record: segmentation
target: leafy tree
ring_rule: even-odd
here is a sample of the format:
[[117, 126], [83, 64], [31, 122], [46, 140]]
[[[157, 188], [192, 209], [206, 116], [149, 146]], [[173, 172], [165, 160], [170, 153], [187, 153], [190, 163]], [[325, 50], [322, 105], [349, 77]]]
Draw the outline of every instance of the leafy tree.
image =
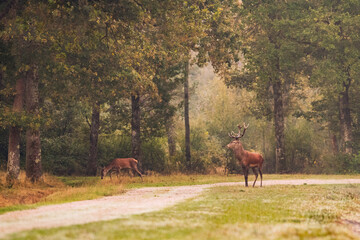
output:
[[[357, 94], [354, 90], [358, 84], [359, 72], [359, 58], [360, 54], [359, 49], [360, 44], [359, 37], [359, 17], [358, 12], [360, 8], [360, 3], [356, 1], [341, 2], [324, 0], [316, 3], [316, 8], [313, 9], [309, 15], [309, 24], [308, 31], [312, 34], [311, 43], [315, 46], [311, 56], [314, 58], [314, 68], [311, 78], [313, 86], [319, 88], [324, 98], [314, 104], [315, 110], [319, 113], [323, 113], [324, 119], [330, 123], [329, 128], [335, 133], [340, 131], [340, 137], [344, 152], [352, 155], [354, 146], [354, 137], [353, 116], [352, 112], [356, 103], [352, 100]], [[334, 134], [334, 141], [336, 139]]]
[[[77, 89], [76, 92], [69, 92], [66, 96], [71, 97], [71, 95], [83, 102], [87, 102], [92, 108], [90, 127], [90, 138], [89, 155], [87, 167], [87, 173], [95, 176], [97, 169], [98, 137], [99, 137], [100, 125], [101, 106], [109, 102], [114, 101], [122, 97], [130, 97], [132, 93], [128, 88], [135, 87], [140, 76], [147, 77], [146, 72], [150, 68], [145, 68], [141, 71], [137, 71], [143, 55], [143, 48], [137, 48], [137, 44], [142, 41], [141, 37], [143, 32], [136, 28], [136, 22], [143, 22], [137, 17], [141, 17], [140, 8], [136, 2], [132, 2], [133, 7], [127, 6], [129, 11], [124, 16], [122, 11], [117, 11], [124, 8], [127, 3], [125, 2], [118, 3], [114, 2], [100, 1], [89, 3], [86, 1], [79, 1], [78, 4], [63, 6], [59, 13], [62, 17], [62, 25], [69, 27], [62, 28], [62, 34], [59, 36], [57, 49], [63, 58], [62, 74], [64, 78], [71, 79], [66, 84], [67, 88]], [[138, 88], [146, 88], [145, 84], [138, 83]]]
[[296, 83], [297, 75], [302, 72], [304, 66], [305, 54], [309, 51], [308, 46], [303, 44], [296, 38], [301, 32], [305, 24], [304, 15], [309, 7], [306, 1], [278, 1], [272, 2], [258, 0], [260, 1], [243, 1], [239, 15], [241, 19], [240, 28], [243, 51], [243, 64], [242, 69], [239, 73], [235, 74], [229, 79], [228, 83], [234, 85], [256, 91], [259, 107], [263, 116], [268, 116], [272, 111], [275, 127], [276, 149], [276, 172], [283, 172], [287, 170], [285, 155], [285, 118], [286, 114], [285, 109], [285, 93], [289, 91], [289, 87]]
[[[7, 14], [4, 23], [4, 28], [1, 34], [2, 40], [11, 46], [11, 53], [15, 63], [14, 75], [17, 80], [17, 92], [14, 104], [14, 115], [11, 111], [9, 114], [14, 116], [12, 124], [9, 146], [9, 154], [10, 158], [8, 176], [9, 183], [18, 176], [19, 163], [18, 159], [19, 155], [17, 149], [19, 145], [19, 127], [26, 127], [26, 174], [29, 179], [34, 182], [40, 180], [42, 173], [41, 162], [40, 125], [41, 119], [39, 101], [39, 79], [43, 77], [43, 69], [49, 59], [48, 51], [50, 46], [48, 39], [51, 22], [47, 5], [30, 1], [26, 3], [20, 2], [16, 2], [11, 6], [9, 12], [12, 14]], [[22, 106], [22, 99], [25, 100], [26, 115], [20, 114]]]

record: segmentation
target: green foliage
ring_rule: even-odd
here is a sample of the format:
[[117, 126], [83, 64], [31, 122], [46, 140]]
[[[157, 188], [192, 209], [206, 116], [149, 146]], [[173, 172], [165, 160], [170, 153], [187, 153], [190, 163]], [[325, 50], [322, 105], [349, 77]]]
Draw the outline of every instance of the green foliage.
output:
[[353, 155], [355, 156], [350, 156], [346, 154], [337, 154], [335, 155], [330, 155], [323, 157], [325, 158], [320, 159], [321, 173], [332, 174], [356, 174], [360, 173], [360, 161], [359, 154]]
[[[124, 158], [131, 157], [131, 138], [119, 132], [116, 132], [112, 134], [100, 135], [99, 148], [99, 152], [98, 157], [100, 166], [105, 166], [111, 162], [115, 158]], [[158, 172], [162, 173], [169, 168], [167, 161], [166, 148], [165, 150], [167, 140], [164, 138], [148, 138], [143, 140], [142, 147], [142, 154], [141, 171], [151, 171]]]
[[[211, 136], [204, 125], [192, 125], [190, 138], [191, 140], [191, 171], [198, 173], [207, 173], [214, 172], [216, 167], [224, 167], [226, 162], [225, 149], [221, 142], [217, 137]], [[174, 160], [175, 162], [175, 170], [186, 171], [185, 149], [185, 145], [184, 136], [181, 132], [178, 132], [177, 136], [177, 141], [179, 145], [181, 151], [178, 151], [176, 156]]]
[[[339, 116], [339, 96], [344, 92], [344, 83], [349, 85], [350, 105], [354, 152], [358, 152], [360, 136], [360, 83], [359, 1], [285, 1], [243, 0], [241, 5], [238, 0], [153, 1], [145, 0], [103, 1], [31, 1], [17, 1], [15, 8], [8, 2], [0, 4], [2, 19], [0, 27], [0, 128], [0, 151], [1, 168], [6, 166], [7, 126], [20, 126], [23, 131], [30, 127], [41, 128], [43, 161], [44, 170], [61, 175], [83, 174], [87, 159], [89, 127], [86, 121], [94, 101], [101, 104], [101, 118], [98, 157], [100, 165], [107, 165], [114, 157], [129, 157], [131, 153], [131, 110], [129, 95], [141, 95], [141, 131], [143, 147], [143, 170], [169, 173], [185, 170], [182, 121], [174, 120], [177, 131], [177, 154], [170, 158], [167, 153], [166, 124], [182, 115], [182, 98], [180, 86], [183, 78], [183, 62], [189, 58], [204, 68], [191, 67], [190, 77], [193, 85], [190, 103], [192, 166], [194, 172], [208, 173], [218, 166], [227, 166], [232, 172], [239, 172], [239, 166], [224, 147], [230, 140], [226, 134], [236, 130], [237, 123], [248, 122], [250, 126], [242, 140], [246, 150], [261, 152], [265, 157], [265, 172], [273, 172], [275, 164], [275, 141], [273, 128], [274, 82], [279, 81], [284, 95], [284, 110], [287, 120], [285, 134], [288, 172], [327, 173], [358, 172], [359, 154], [353, 156], [335, 155], [329, 151], [328, 131], [341, 138], [342, 130]], [[14, 114], [11, 110], [15, 81], [35, 69], [40, 81], [40, 112], [35, 117], [23, 112]], [[222, 78], [214, 77], [214, 71]], [[211, 62], [212, 69], [205, 62]], [[238, 87], [230, 90], [227, 86]]]
[[345, 161], [344, 172], [347, 173], [360, 173], [360, 151], [359, 153], [351, 157], [347, 156], [347, 159]]
[[213, 169], [218, 166], [223, 166], [225, 161], [224, 158], [224, 150], [221, 146], [220, 143], [216, 138], [209, 136], [209, 133], [203, 128], [197, 127], [195, 126], [192, 128], [190, 140], [191, 139], [192, 160], [191, 165], [192, 171], [200, 173], [207, 173]]
[[80, 175], [84, 174], [84, 161], [87, 156], [87, 147], [85, 142], [79, 139], [72, 136], [66, 135], [62, 135], [64, 136], [54, 137], [42, 140], [42, 146], [43, 150], [42, 155], [42, 162], [44, 170], [52, 174], [61, 176], [68, 175]]
[[[316, 129], [313, 126], [313, 124], [303, 119], [297, 119], [297, 120], [287, 125], [286, 135], [285, 137], [287, 145], [286, 144], [286, 149], [287, 165], [290, 172], [297, 172], [295, 173], [306, 172], [311, 173], [312, 170], [318, 168], [319, 164], [318, 162], [322, 152], [326, 146], [320, 143], [323, 136], [319, 136], [319, 134], [315, 134]], [[322, 171], [319, 168], [318, 171]]]
[[143, 141], [142, 148], [142, 170], [146, 171], [146, 170], [163, 173], [167, 170], [169, 169], [169, 165], [167, 161], [166, 150], [166, 143], [167, 139], [163, 138], [150, 138]]
[[[314, 58], [312, 73], [310, 78], [311, 84], [319, 89], [319, 93], [323, 96], [321, 100], [315, 103], [315, 110], [318, 118], [326, 122], [330, 130], [341, 137], [339, 144], [341, 150], [346, 149], [347, 154], [350, 152], [346, 146], [351, 146], [351, 152], [357, 152], [356, 140], [352, 137], [358, 135], [358, 129], [351, 127], [352, 122], [357, 122], [357, 110], [358, 101], [356, 101], [357, 96], [358, 80], [360, 75], [359, 68], [360, 61], [359, 60], [359, 16], [356, 10], [360, 8], [359, 2], [355, 1], [343, 2], [320, 1], [315, 3], [315, 7], [311, 10], [307, 20], [309, 24], [305, 29], [309, 32], [313, 33], [309, 40], [314, 47], [310, 57]], [[351, 143], [345, 143], [345, 141], [350, 141], [341, 135], [345, 128], [347, 129], [346, 138], [350, 138]], [[344, 118], [339, 120], [339, 113]]]
[[118, 133], [114, 133], [116, 134], [101, 134], [99, 137], [99, 154], [98, 152], [99, 164], [101, 166], [105, 166], [109, 164], [114, 158], [127, 158], [131, 156], [131, 138]]

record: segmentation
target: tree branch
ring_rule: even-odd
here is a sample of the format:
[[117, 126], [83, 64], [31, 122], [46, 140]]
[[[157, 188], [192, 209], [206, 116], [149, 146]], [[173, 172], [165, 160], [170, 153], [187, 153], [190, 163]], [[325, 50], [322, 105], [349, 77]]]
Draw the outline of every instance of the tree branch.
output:
[[85, 116], [87, 124], [88, 124], [91, 129], [91, 122], [90, 124], [89, 120], [87, 116]]

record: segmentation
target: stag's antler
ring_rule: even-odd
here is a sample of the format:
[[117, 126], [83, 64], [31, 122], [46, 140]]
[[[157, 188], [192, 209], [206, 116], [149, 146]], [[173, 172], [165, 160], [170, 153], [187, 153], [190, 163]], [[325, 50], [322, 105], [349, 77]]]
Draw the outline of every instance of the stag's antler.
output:
[[[238, 137], [240, 138], [244, 136], [246, 130], [249, 126], [249, 123], [247, 126], [245, 123], [244, 121], [243, 126], [244, 129], [242, 135]], [[241, 129], [240, 123], [238, 126], [239, 130]], [[240, 134], [240, 131], [239, 132]]]
[[236, 135], [232, 130], [231, 133], [227, 134], [229, 135], [229, 137], [237, 139], [240, 137], [240, 133], [241, 127], [239, 124], [238, 128], [239, 126], [239, 131]]
[[233, 132], [229, 133], [228, 134], [230, 138], [234, 138], [238, 139], [239, 138], [239, 134], [235, 135], [236, 134], [232, 131]]
[[[238, 124], [239, 131], [236, 135], [233, 131], [227, 135], [229, 135], [229, 137], [233, 138], [238, 139], [244, 136], [245, 132], [249, 125], [250, 124], [246, 125], [244, 122], [242, 127], [241, 124]], [[242, 135], [241, 133], [241, 129], [244, 128]]]

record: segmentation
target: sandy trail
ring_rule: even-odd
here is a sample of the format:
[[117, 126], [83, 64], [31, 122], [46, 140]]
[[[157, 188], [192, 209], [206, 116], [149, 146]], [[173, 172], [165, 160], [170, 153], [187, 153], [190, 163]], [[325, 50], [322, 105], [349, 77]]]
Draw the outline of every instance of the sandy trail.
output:
[[[93, 200], [79, 201], [69, 203], [45, 206], [34, 209], [28, 210], [10, 212], [0, 215], [0, 238], [12, 233], [34, 229], [50, 228], [101, 221], [109, 220], [126, 217], [130, 215], [157, 211], [174, 205], [187, 199], [193, 198], [199, 195], [206, 189], [218, 186], [230, 186], [243, 185], [243, 182], [230, 182], [228, 183], [221, 183], [189, 186], [169, 187], [152, 187], [136, 189], [131, 190], [122, 195], [101, 198]], [[276, 185], [328, 184], [360, 184], [360, 179], [347, 179], [329, 180], [307, 179], [299, 179], [297, 180], [271, 180], [263, 181], [263, 186]]]

